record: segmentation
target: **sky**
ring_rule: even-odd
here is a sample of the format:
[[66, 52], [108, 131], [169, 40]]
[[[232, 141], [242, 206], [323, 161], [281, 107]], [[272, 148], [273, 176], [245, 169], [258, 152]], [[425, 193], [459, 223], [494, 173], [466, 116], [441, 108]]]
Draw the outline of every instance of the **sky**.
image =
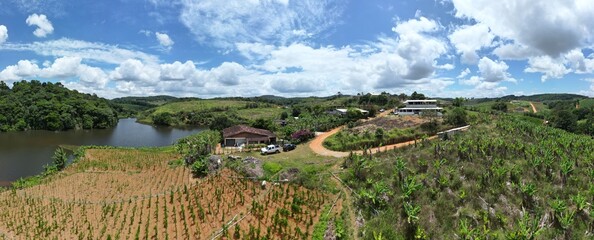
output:
[[417, 91], [433, 97], [494, 97], [506, 95], [528, 95], [542, 93], [574, 93], [594, 97], [594, 0], [551, 0], [543, 1], [521, 0], [410, 0], [406, 1], [384, 0], [106, 0], [99, 1], [77, 0], [1, 0], [0, 5], [0, 79], [10, 84], [23, 79], [60, 82], [68, 88], [105, 97], [168, 95], [207, 98], [233, 96], [329, 96], [339, 92], [345, 94], [389, 92], [395, 94]]

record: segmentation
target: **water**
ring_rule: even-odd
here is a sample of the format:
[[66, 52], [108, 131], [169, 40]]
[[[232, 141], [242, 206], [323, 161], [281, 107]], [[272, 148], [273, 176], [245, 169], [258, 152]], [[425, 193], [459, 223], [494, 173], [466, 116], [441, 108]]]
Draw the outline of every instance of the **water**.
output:
[[38, 174], [43, 171], [43, 166], [51, 162], [51, 157], [56, 148], [60, 145], [101, 145], [131, 147], [154, 146], [163, 146], [170, 145], [180, 138], [192, 134], [202, 131], [204, 128], [188, 128], [184, 129], [168, 127], [159, 127], [137, 123], [135, 119], [120, 119], [116, 127], [109, 129], [87, 130], [67, 131], [63, 132], [41, 131], [14, 132], [12, 133], [0, 133], [0, 186], [8, 186], [10, 182], [19, 178]]

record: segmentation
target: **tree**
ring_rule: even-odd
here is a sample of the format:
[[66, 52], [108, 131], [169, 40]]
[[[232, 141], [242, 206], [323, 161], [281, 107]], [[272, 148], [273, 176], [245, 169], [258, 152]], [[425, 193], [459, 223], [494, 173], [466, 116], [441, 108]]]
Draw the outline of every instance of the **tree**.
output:
[[152, 116], [153, 123], [157, 125], [168, 126], [170, 126], [172, 122], [172, 117], [171, 113], [165, 112], [161, 113], [159, 113]]
[[301, 115], [301, 110], [298, 108], [293, 108], [292, 111], [292, 116], [295, 117], [299, 117], [300, 113]]
[[445, 118], [446, 123], [456, 126], [462, 126], [467, 124], [468, 119], [467, 114], [465, 110], [459, 107], [457, 107], [452, 110], [447, 112]]
[[426, 98], [424, 94], [417, 93], [415, 90], [411, 95], [410, 98], [412, 100], [425, 100]]
[[347, 111], [346, 115], [347, 119], [351, 121], [355, 121], [359, 119], [364, 118], [364, 116], [361, 112], [360, 110], [353, 108], [349, 108]]
[[457, 97], [452, 101], [452, 105], [456, 107], [461, 107], [465, 101], [465, 99], [461, 97]]
[[505, 112], [507, 112], [508, 108], [507, 109], [507, 104], [505, 102], [501, 102], [499, 101], [497, 102], [491, 106], [491, 109], [498, 111]]
[[209, 125], [209, 129], [213, 130], [220, 131], [226, 128], [233, 126], [235, 123], [226, 115], [220, 115], [215, 117], [213, 122]]
[[571, 132], [573, 132], [577, 130], [577, 116], [572, 113], [571, 111], [565, 110], [557, 110], [559, 111], [554, 111], [551, 118], [551, 122], [552, 126]]
[[265, 129], [273, 131], [275, 127], [273, 121], [269, 119], [259, 118], [258, 118], [250, 125], [255, 128]]
[[288, 113], [286, 112], [282, 112], [280, 118], [282, 120], [284, 120], [288, 118]]

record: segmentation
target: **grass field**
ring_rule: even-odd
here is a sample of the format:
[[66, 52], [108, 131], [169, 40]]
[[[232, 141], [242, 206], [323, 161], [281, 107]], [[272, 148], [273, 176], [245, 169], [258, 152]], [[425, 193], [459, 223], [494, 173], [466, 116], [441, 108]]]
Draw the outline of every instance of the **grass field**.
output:
[[245, 119], [251, 120], [255, 120], [261, 118], [265, 119], [269, 119], [280, 118], [281, 113], [285, 110], [281, 108], [275, 107], [271, 108], [258, 108], [242, 109], [237, 111], [238, 116]]
[[245, 107], [248, 102], [244, 101], [226, 100], [218, 100], [211, 99], [207, 100], [198, 100], [186, 101], [174, 102], [167, 104], [161, 106], [156, 108], [154, 113], [156, 114], [165, 112], [169, 113], [188, 112], [199, 112], [208, 111], [214, 108], [227, 109], [237, 109]]
[[[271, 185], [265, 189], [261, 188], [258, 182], [249, 181], [228, 169], [199, 180], [192, 179], [187, 168], [174, 164], [179, 157], [168, 148], [156, 149], [87, 149], [84, 158], [40, 185], [23, 189], [0, 192], [0, 238], [19, 239], [206, 239], [227, 237], [258, 238], [266, 236], [270, 239], [309, 239], [314, 231], [314, 227], [320, 218], [322, 210], [328, 207], [329, 199], [335, 198], [326, 193], [289, 184]], [[289, 161], [278, 159], [279, 164]]]
[[594, 98], [590, 98], [586, 99], [582, 99], [580, 102], [580, 107], [586, 108], [590, 108], [594, 107]]

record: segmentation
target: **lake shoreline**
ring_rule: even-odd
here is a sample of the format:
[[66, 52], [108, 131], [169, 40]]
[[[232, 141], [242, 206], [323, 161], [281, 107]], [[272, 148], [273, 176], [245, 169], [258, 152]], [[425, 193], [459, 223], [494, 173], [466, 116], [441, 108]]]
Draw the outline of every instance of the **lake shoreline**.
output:
[[91, 146], [130, 147], [130, 148], [170, 146], [179, 138], [206, 130], [204, 127], [169, 127], [148, 125], [137, 122], [135, 118], [120, 119], [115, 127], [107, 129], [93, 129], [58, 131], [33, 130], [21, 132], [12, 132], [0, 133], [0, 186], [5, 187], [18, 179], [37, 175], [45, 170], [43, 166], [51, 163], [52, 154], [59, 147], [72, 151], [80, 146]]

